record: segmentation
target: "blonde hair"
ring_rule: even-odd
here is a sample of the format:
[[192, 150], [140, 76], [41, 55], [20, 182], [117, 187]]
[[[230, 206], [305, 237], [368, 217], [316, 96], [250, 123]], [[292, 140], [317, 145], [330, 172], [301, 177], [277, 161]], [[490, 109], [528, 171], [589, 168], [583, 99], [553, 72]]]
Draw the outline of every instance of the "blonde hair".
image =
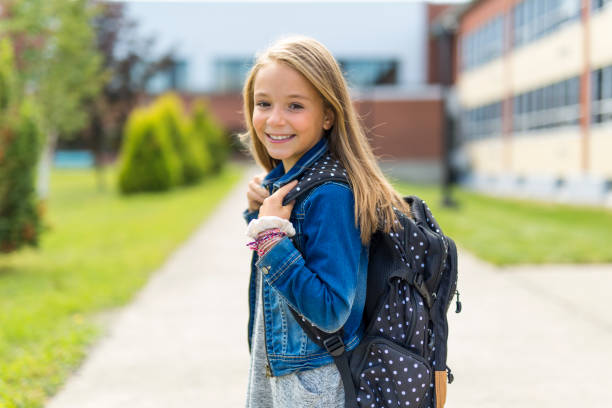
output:
[[355, 199], [355, 218], [361, 231], [361, 239], [364, 244], [369, 242], [373, 233], [378, 229], [390, 232], [395, 226], [394, 206], [410, 216], [410, 207], [389, 183], [380, 169], [359, 120], [349, 95], [348, 87], [337, 62], [327, 48], [319, 42], [309, 37], [293, 36], [278, 41], [258, 56], [246, 79], [243, 90], [243, 108], [247, 131], [240, 136], [242, 141], [247, 144], [257, 163], [269, 172], [281, 162], [269, 156], [265, 147], [257, 137], [252, 122], [254, 103], [254, 83], [257, 74], [262, 67], [272, 62], [281, 63], [294, 69], [305, 77], [319, 93], [324, 102], [324, 106], [333, 110], [334, 116], [334, 123], [331, 129], [326, 132], [330, 151], [344, 165]]

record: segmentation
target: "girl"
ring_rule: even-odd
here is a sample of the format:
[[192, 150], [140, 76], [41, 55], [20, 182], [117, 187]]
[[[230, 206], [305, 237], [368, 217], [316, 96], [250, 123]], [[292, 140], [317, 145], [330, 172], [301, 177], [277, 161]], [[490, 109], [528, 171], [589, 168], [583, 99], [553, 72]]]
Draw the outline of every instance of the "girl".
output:
[[[409, 214], [408, 206], [389, 184], [378, 167], [350, 99], [347, 86], [337, 62], [321, 43], [307, 37], [290, 37], [274, 44], [258, 57], [246, 80], [243, 91], [246, 132], [242, 137], [248, 143], [257, 163], [267, 171], [266, 178], [256, 177], [250, 182], [247, 194], [248, 206], [243, 215], [249, 224], [248, 233], [254, 240], [250, 245], [255, 250], [251, 265], [248, 336], [251, 355], [247, 407], [344, 407], [344, 389], [332, 357], [309, 339], [294, 317], [293, 310], [305, 321], [329, 333], [343, 328], [343, 341], [348, 351], [357, 346], [363, 333], [362, 316], [366, 291], [369, 238], [379, 228], [390, 233], [394, 220], [393, 206]], [[350, 185], [329, 180], [283, 207], [283, 199], [303, 177], [313, 177], [311, 168], [325, 165], [344, 173]]]

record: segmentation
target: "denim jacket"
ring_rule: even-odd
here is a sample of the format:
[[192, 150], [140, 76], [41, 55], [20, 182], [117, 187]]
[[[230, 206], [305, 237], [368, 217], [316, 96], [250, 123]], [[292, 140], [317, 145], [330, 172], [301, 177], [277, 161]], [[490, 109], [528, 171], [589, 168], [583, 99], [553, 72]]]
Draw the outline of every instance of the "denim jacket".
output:
[[[353, 193], [347, 185], [333, 181], [320, 185], [296, 200], [290, 219], [297, 233], [293, 238], [286, 237], [273, 246], [260, 260], [254, 252], [252, 260], [249, 293], [249, 315], [248, 336], [250, 349], [253, 331], [257, 269], [263, 274], [263, 310], [266, 346], [269, 374], [275, 377], [332, 363], [333, 359], [326, 350], [312, 342], [294, 318], [289, 308], [296, 310], [308, 323], [313, 324], [325, 332], [334, 332], [343, 327], [343, 340], [348, 351], [357, 346], [363, 334], [362, 319], [366, 290], [368, 254], [369, 247], [361, 243], [359, 227], [355, 226]], [[263, 185], [271, 194], [283, 185], [297, 178], [327, 151], [327, 140], [323, 138], [300, 158], [296, 164], [285, 174], [283, 164], [279, 164], [264, 178]], [[247, 212], [242, 213], [247, 222], [258, 217], [258, 211]]]

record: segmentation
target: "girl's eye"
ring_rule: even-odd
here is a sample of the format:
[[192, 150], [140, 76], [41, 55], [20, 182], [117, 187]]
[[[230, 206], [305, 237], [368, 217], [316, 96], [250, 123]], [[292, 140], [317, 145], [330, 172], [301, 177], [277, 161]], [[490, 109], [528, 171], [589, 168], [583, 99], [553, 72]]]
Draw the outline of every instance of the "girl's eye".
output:
[[257, 101], [256, 106], [261, 107], [268, 107], [269, 105], [269, 103], [267, 102], [258, 102]]
[[292, 103], [291, 105], [290, 103], [290, 107], [293, 111], [294, 110], [302, 109], [302, 106], [301, 105], [296, 103]]

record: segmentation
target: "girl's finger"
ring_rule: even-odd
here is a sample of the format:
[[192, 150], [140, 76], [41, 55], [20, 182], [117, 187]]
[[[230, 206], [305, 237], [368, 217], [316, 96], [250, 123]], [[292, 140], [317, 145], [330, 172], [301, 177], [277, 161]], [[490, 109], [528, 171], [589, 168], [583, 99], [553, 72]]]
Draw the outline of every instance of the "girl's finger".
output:
[[247, 194], [247, 198], [250, 200], [261, 204], [265, 198], [256, 193], [252, 191], [248, 191]]
[[264, 196], [265, 197], [269, 195], [268, 191], [265, 187], [261, 186], [260, 182], [258, 182], [254, 179], [250, 181], [249, 185], [249, 189], [253, 191], [255, 191], [259, 194]]
[[270, 195], [269, 191], [266, 188], [259, 186], [258, 190], [260, 193], [264, 198]]
[[298, 181], [299, 180], [292, 180], [292, 181], [286, 184], [277, 190], [274, 194], [277, 197], [282, 200], [285, 196], [287, 194], [297, 185]]

